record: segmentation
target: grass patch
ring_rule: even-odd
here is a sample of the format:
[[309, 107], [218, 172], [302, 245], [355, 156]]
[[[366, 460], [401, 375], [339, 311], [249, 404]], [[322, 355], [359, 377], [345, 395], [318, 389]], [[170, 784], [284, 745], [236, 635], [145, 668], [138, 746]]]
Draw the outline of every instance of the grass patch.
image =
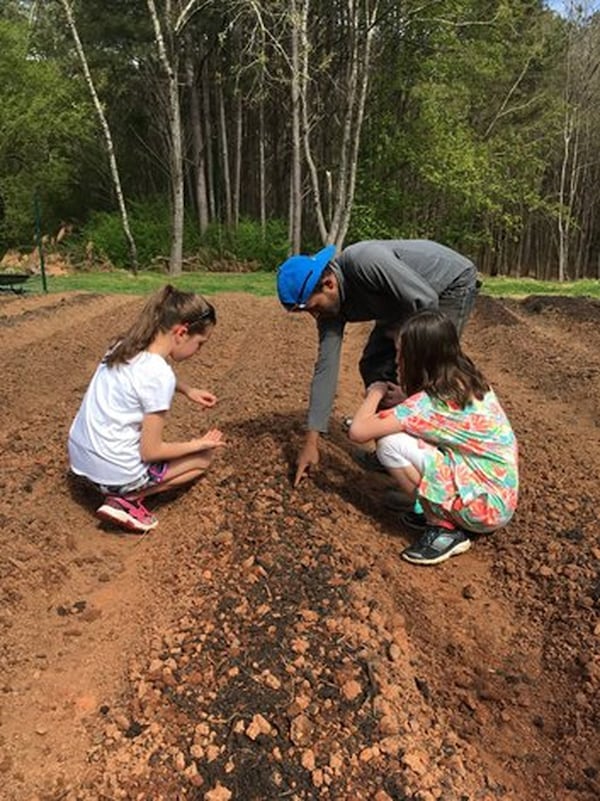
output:
[[594, 280], [588, 279], [571, 282], [543, 281], [528, 278], [518, 279], [507, 277], [484, 277], [484, 283], [483, 290], [485, 294], [506, 297], [524, 297], [532, 295], [551, 295], [600, 297], [600, 280]]
[[[169, 283], [184, 291], [192, 291], [208, 295], [220, 292], [240, 292], [263, 296], [275, 295], [275, 273], [189, 273], [173, 278], [165, 274], [153, 272], [140, 272], [136, 277], [126, 271], [102, 272], [76, 273], [66, 276], [47, 277], [48, 292], [86, 291], [105, 294], [129, 294], [144, 295], [149, 294]], [[41, 277], [35, 275], [25, 284], [27, 291], [43, 292]]]
[[[276, 281], [274, 272], [228, 273], [190, 272], [175, 278], [156, 272], [140, 272], [136, 277], [123, 269], [108, 272], [75, 273], [67, 276], [47, 277], [48, 292], [86, 291], [105, 294], [113, 293], [146, 295], [171, 282], [180, 289], [210, 295], [222, 292], [235, 292], [248, 293], [259, 296], [274, 296], [276, 292]], [[494, 278], [484, 277], [482, 290], [485, 294], [502, 297], [525, 297], [531, 295], [556, 295], [600, 297], [600, 281], [590, 279], [566, 283], [540, 281], [533, 279]], [[23, 285], [28, 292], [43, 292], [41, 276], [34, 276]]]

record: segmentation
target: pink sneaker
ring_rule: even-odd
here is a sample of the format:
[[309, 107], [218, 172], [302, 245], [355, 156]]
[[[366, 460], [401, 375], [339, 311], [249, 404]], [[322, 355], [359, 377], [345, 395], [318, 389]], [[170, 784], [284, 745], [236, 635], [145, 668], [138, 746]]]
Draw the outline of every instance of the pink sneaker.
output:
[[149, 512], [140, 500], [128, 500], [120, 496], [107, 496], [103, 504], [96, 510], [96, 514], [100, 519], [115, 523], [122, 527], [135, 532], [144, 533], [155, 528], [158, 524], [157, 518]]

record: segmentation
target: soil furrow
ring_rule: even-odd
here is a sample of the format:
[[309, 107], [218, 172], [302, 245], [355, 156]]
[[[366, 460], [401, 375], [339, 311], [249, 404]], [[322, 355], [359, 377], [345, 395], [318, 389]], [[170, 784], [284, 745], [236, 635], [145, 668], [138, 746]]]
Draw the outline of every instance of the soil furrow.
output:
[[178, 398], [168, 421], [169, 435], [183, 436], [218, 424], [229, 440], [214, 470], [187, 492], [155, 501], [160, 527], [144, 539], [121, 534], [96, 522], [91, 493], [65, 479], [67, 427], [103, 348], [142, 301], [138, 298], [69, 300], [45, 310], [37, 297], [5, 302], [0, 311], [22, 321], [0, 332], [6, 420], [0, 476], [0, 519], [4, 533], [0, 566], [2, 704], [0, 758], [5, 796], [13, 801], [118, 799], [287, 799], [468, 801], [595, 801], [599, 796], [600, 757], [596, 742], [600, 680], [600, 541], [596, 524], [600, 460], [593, 394], [598, 390], [592, 323], [597, 308], [556, 303], [551, 311], [482, 297], [466, 335], [467, 347], [495, 386], [515, 426], [522, 453], [522, 495], [517, 517], [506, 530], [478, 540], [467, 554], [433, 570], [413, 568], [397, 556], [410, 537], [380, 502], [388, 480], [360, 472], [339, 422], [357, 406], [361, 393], [356, 363], [369, 326], [350, 326], [344, 349], [335, 417], [323, 445], [321, 468], [296, 491], [290, 485], [291, 465], [302, 436], [316, 337], [311, 319], [283, 313], [275, 300], [225, 295], [214, 298], [220, 319], [213, 338], [197, 360], [181, 366], [184, 378], [216, 392], [221, 404], [204, 414]]

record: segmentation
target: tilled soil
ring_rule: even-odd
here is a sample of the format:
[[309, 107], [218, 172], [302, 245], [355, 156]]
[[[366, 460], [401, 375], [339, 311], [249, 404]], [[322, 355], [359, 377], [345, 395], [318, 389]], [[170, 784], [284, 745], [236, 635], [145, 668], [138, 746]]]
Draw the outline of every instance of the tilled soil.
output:
[[68, 428], [104, 346], [139, 311], [140, 298], [70, 294], [0, 298], [0, 358], [3, 406], [0, 512], [0, 797], [12, 801], [90, 801], [97, 799], [244, 801], [283, 799], [463, 801], [597, 801], [600, 797], [600, 539], [595, 511], [600, 501], [600, 305], [584, 299], [534, 297], [521, 302], [481, 298], [465, 337], [466, 346], [494, 385], [516, 429], [521, 449], [522, 494], [518, 514], [507, 529], [477, 540], [471, 551], [436, 568], [413, 567], [397, 557], [411, 537], [381, 503], [388, 479], [363, 473], [355, 464], [340, 422], [359, 402], [361, 391], [356, 365], [369, 325], [350, 326], [345, 345], [336, 411], [319, 470], [296, 491], [291, 486], [292, 465], [301, 437], [316, 340], [312, 320], [283, 313], [275, 300], [239, 295], [215, 296], [220, 324], [200, 356], [178, 368], [185, 378], [220, 395], [218, 407], [203, 413], [177, 398], [169, 420], [169, 436], [186, 437], [218, 425], [229, 440], [214, 469], [192, 489], [153, 502], [161, 525], [143, 538], [118, 532], [94, 518], [95, 495], [67, 478], [66, 443]]

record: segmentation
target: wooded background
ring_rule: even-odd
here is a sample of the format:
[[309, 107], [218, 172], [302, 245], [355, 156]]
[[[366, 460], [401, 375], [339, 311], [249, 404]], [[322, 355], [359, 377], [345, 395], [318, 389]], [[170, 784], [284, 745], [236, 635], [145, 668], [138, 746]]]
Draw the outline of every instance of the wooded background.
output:
[[536, 0], [235, 0], [47, 0], [43, 2], [0, 0], [0, 251], [32, 240], [34, 197], [41, 203], [45, 231], [56, 232], [66, 223], [81, 231], [102, 213], [117, 221], [128, 266], [145, 265], [153, 249], [139, 219], [162, 219], [167, 229], [170, 272], [177, 274], [191, 245], [185, 233], [193, 229], [200, 244], [211, 230], [246, 230], [265, 241], [279, 236], [278, 250], [309, 250], [331, 241], [340, 246], [360, 239], [414, 237], [435, 238], [471, 256], [484, 273], [564, 279], [600, 278], [600, 220], [598, 198], [600, 163], [600, 17], [577, 3], [559, 14]]

